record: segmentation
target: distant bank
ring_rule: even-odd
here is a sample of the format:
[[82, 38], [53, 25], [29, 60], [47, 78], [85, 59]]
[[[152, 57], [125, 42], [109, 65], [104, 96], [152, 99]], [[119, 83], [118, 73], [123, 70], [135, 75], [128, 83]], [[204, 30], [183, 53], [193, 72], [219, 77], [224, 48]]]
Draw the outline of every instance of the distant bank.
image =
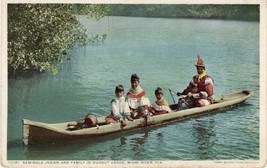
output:
[[185, 4], [181, 5], [175, 4], [115, 4], [111, 6], [111, 10], [110, 8], [109, 16], [122, 16], [145, 17], [150, 17], [173, 18], [189, 18], [212, 19], [219, 19], [236, 20], [255, 21], [259, 21], [259, 5], [211, 5], [207, 4], [195, 5], [189, 5]]

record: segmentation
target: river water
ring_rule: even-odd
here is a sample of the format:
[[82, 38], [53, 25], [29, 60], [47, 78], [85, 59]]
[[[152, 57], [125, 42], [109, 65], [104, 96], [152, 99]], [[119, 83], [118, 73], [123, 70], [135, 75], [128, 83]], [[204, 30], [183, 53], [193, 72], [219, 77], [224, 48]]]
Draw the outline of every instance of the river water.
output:
[[[94, 46], [77, 47], [70, 54], [71, 61], [65, 61], [59, 68], [58, 75], [45, 74], [8, 80], [8, 129], [7, 160], [17, 160], [211, 160], [232, 159], [243, 160], [250, 159], [259, 160], [259, 75], [259, 22], [251, 22], [215, 20], [176, 19], [121, 17], [107, 17], [97, 22], [88, 20], [82, 16], [78, 18], [91, 33], [107, 33], [107, 39], [103, 44]], [[25, 147], [22, 143], [22, 129], [21, 122], [23, 118], [50, 123], [65, 122], [80, 119], [90, 112], [100, 116], [108, 115], [110, 102], [114, 95], [115, 85], [122, 84], [127, 92], [130, 88], [130, 76], [134, 73], [139, 74], [141, 87], [146, 90], [151, 102], [155, 101], [154, 91], [158, 86], [163, 88], [164, 96], [168, 102], [172, 104], [172, 99], [169, 93], [168, 88], [181, 92], [196, 73], [194, 65], [197, 60], [197, 53], [201, 56], [206, 66], [206, 72], [214, 78], [214, 95], [219, 95], [245, 89], [253, 90], [253, 96], [240, 106], [219, 113], [186, 120], [151, 129], [115, 136], [103, 138], [98, 141], [83, 140], [61, 144], [50, 144]]]

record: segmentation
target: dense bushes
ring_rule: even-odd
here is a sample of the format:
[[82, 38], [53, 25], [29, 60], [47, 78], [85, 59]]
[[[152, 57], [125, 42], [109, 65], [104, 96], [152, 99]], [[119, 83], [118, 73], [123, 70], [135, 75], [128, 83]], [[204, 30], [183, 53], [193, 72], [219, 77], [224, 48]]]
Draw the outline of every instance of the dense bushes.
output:
[[[88, 39], [86, 31], [78, 21], [74, 15], [75, 14], [85, 14], [92, 18], [99, 19], [107, 14], [109, 7], [106, 5], [94, 5], [48, 4], [8, 4], [8, 68], [9, 74], [12, 74], [20, 72], [27, 72], [34, 71], [38, 72], [48, 70], [55, 74], [57, 71], [56, 65], [61, 62], [65, 54], [77, 44], [86, 44]], [[105, 38], [105, 35], [97, 35], [98, 38]]]

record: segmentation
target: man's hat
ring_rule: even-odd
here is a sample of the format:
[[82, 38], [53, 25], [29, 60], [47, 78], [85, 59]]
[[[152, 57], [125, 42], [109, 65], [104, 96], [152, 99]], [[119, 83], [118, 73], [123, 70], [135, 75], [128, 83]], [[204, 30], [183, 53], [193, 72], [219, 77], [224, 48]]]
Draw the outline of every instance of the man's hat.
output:
[[201, 59], [199, 55], [197, 57], [198, 59], [197, 64], [194, 66], [199, 67], [205, 67], [205, 66], [202, 59]]
[[117, 85], [115, 89], [115, 93], [116, 92], [124, 91], [124, 89], [122, 85]]
[[156, 96], [158, 94], [163, 94], [163, 92], [161, 88], [159, 87], [158, 86], [156, 90], [155, 91]]
[[132, 74], [131, 79], [131, 81], [139, 81], [139, 76], [138, 78], [137, 74]]

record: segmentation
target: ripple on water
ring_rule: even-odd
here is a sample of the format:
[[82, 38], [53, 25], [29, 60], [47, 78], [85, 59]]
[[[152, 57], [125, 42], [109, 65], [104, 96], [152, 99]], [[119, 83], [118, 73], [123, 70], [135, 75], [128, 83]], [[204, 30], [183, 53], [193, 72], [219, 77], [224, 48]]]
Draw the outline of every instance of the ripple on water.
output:
[[[216, 20], [177, 19], [109, 17], [99, 23], [91, 23], [82, 16], [78, 16], [83, 24], [93, 32], [106, 31], [109, 25], [108, 38], [103, 45], [77, 48], [71, 53], [75, 58], [63, 65], [58, 75], [54, 76], [47, 74], [37, 77], [25, 79], [20, 78], [9, 80], [8, 101], [8, 140], [11, 144], [8, 149], [8, 159], [25, 158], [32, 159], [68, 159], [93, 160], [114, 159], [145, 160], [149, 159], [182, 160], [247, 159], [259, 159], [259, 74], [259, 22], [249, 22]], [[197, 54], [201, 55], [207, 68], [207, 73], [213, 77], [215, 95], [220, 95], [238, 90], [248, 89], [253, 91], [254, 95], [244, 103], [237, 107], [223, 112], [177, 122], [156, 128], [125, 135], [123, 139], [117, 135], [94, 142], [86, 142], [84, 146], [72, 144], [64, 145], [71, 151], [55, 146], [49, 151], [39, 147], [24, 153], [22, 148], [18, 145], [16, 139], [21, 139], [21, 119], [26, 118], [48, 122], [59, 122], [76, 119], [82, 117], [89, 112], [99, 115], [106, 116], [110, 111], [110, 102], [114, 97], [114, 89], [117, 84], [123, 84], [126, 92], [130, 87], [130, 74], [137, 73], [140, 77], [141, 86], [146, 90], [151, 103], [155, 100], [154, 90], [157, 86], [164, 88], [164, 96], [171, 103], [172, 99], [167, 89], [182, 91], [196, 72], [194, 66]], [[89, 24], [98, 24], [93, 31]], [[236, 30], [238, 26], [238, 34]]]

